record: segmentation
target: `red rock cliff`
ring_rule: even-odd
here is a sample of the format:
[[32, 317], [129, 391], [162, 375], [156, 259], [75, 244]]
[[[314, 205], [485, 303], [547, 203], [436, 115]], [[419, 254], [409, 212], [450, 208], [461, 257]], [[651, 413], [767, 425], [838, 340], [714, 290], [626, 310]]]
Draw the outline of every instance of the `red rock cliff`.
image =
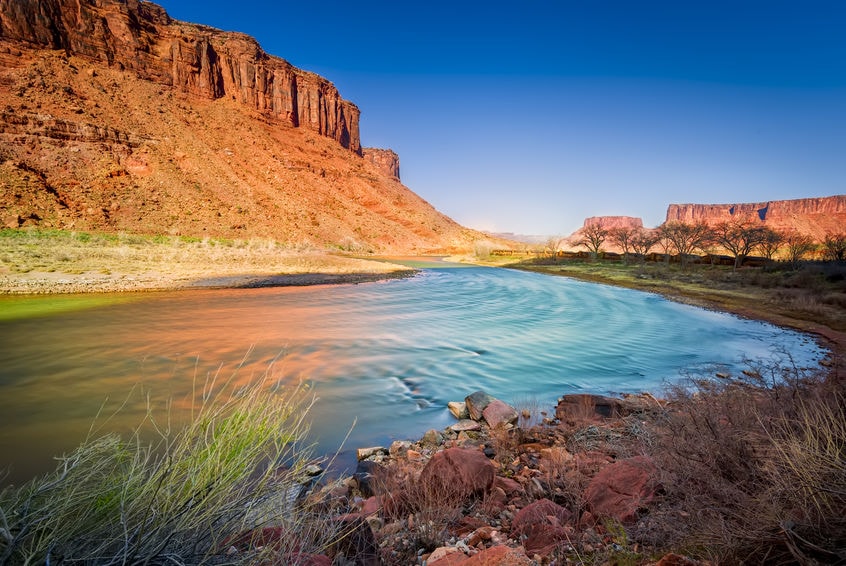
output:
[[174, 20], [158, 5], [133, 0], [4, 0], [0, 4], [0, 38], [23, 43], [30, 47], [63, 50], [70, 54], [86, 57], [133, 71], [141, 78], [172, 86], [187, 93], [210, 99], [229, 97], [268, 116], [285, 121], [296, 127], [304, 127], [331, 138], [357, 154], [361, 154], [358, 107], [342, 98], [332, 83], [317, 75], [298, 69], [282, 59], [265, 53], [254, 39], [243, 34], [227, 32]]
[[703, 222], [711, 225], [722, 222], [738, 220], [758, 222], [774, 229], [798, 231], [819, 239], [828, 234], [846, 231], [846, 194], [837, 196], [771, 201], [759, 203], [713, 204], [672, 204], [668, 206], [666, 221]]
[[606, 229], [627, 228], [643, 228], [643, 224], [642, 219], [638, 217], [620, 216], [600, 216], [596, 217], [589, 217], [585, 219], [583, 227], [598, 225]]
[[363, 148], [363, 157], [368, 160], [379, 168], [384, 173], [400, 181], [400, 171], [399, 156], [393, 151], [389, 149], [371, 148]]

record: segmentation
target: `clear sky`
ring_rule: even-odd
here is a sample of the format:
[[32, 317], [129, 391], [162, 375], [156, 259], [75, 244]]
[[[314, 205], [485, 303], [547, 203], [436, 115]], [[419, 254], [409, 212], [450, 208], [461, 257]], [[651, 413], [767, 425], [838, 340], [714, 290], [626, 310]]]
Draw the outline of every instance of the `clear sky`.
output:
[[253, 35], [267, 52], [329, 79], [361, 110], [361, 135], [364, 146], [393, 148], [400, 156], [402, 182], [459, 223], [479, 229], [527, 234], [570, 234], [588, 215], [640, 215], [648, 227], [662, 223], [668, 203], [735, 203], [846, 194], [846, 3], [842, 0], [572, 0], [483, 0], [388, 0], [293, 2], [271, 0], [157, 0], [174, 18]]

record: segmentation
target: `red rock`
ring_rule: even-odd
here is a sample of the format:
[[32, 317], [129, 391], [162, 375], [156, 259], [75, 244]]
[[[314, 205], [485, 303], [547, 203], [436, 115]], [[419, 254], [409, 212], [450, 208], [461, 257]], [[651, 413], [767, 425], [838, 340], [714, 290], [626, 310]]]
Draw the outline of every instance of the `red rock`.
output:
[[589, 394], [570, 394], [562, 397], [555, 409], [556, 418], [565, 421], [575, 419], [597, 419], [614, 418], [620, 416], [622, 412], [622, 404], [620, 400], [615, 398]]
[[393, 151], [389, 149], [373, 148], [362, 148], [363, 157], [371, 162], [385, 174], [400, 181], [400, 169], [399, 156]]
[[477, 421], [482, 420], [484, 409], [496, 399], [483, 391], [476, 391], [465, 398], [465, 402], [470, 418]]
[[645, 456], [639, 456], [618, 461], [605, 467], [592, 479], [585, 492], [584, 498], [591, 512], [598, 517], [610, 517], [624, 523], [630, 522], [636, 519], [638, 510], [645, 506], [654, 498], [656, 486], [656, 469], [652, 460]]
[[378, 514], [382, 507], [382, 502], [380, 496], [371, 496], [363, 502], [361, 509], [361, 514], [365, 516], [369, 516]]
[[492, 428], [502, 424], [516, 424], [519, 417], [518, 413], [514, 408], [500, 400], [494, 399], [482, 410], [482, 415], [486, 423]]
[[572, 515], [568, 510], [545, 498], [536, 501], [520, 510], [514, 517], [512, 523], [511, 535], [515, 538], [524, 537], [523, 545], [529, 555], [538, 554], [542, 556], [547, 556], [560, 544], [567, 541], [567, 532], [563, 527], [570, 519]]
[[437, 453], [431, 458], [422, 471], [419, 479], [420, 485], [446, 497], [455, 498], [457, 503], [473, 495], [483, 495], [490, 492], [494, 482], [495, 474], [494, 466], [482, 452], [476, 449], [450, 448]]
[[209, 99], [230, 98], [268, 116], [280, 119], [295, 127], [304, 127], [336, 140], [344, 147], [361, 155], [358, 107], [342, 98], [332, 83], [317, 75], [300, 70], [283, 59], [266, 54], [254, 39], [245, 35], [172, 20], [161, 6], [135, 0], [17, 0], [13, 2], [0, 2], [0, 28], [5, 39], [56, 50], [61, 49], [69, 55], [79, 55], [133, 71], [141, 78], [174, 87], [183, 92]]
[[468, 557], [461, 551], [454, 547], [439, 547], [430, 554], [426, 560], [427, 566], [456, 566], [465, 562]]
[[516, 481], [512, 479], [501, 476], [496, 476], [494, 483], [495, 486], [501, 488], [506, 494], [511, 495], [517, 494], [523, 491], [523, 487]]
[[822, 241], [826, 234], [841, 233], [846, 222], [846, 194], [836, 196], [772, 201], [756, 203], [712, 204], [670, 204], [667, 209], [666, 222], [703, 223], [713, 225], [723, 222], [745, 221], [779, 230], [795, 231], [808, 236], [818, 242]]
[[482, 551], [469, 558], [460, 564], [463, 566], [528, 566], [532, 563], [527, 556], [519, 550], [502, 545], [498, 545]]

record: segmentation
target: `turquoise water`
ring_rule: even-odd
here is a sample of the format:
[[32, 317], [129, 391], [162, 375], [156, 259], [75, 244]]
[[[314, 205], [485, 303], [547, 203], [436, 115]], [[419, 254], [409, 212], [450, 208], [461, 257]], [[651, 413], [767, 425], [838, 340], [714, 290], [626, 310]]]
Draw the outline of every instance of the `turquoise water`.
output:
[[121, 414], [102, 424], [104, 430], [129, 431], [145, 413], [144, 391], [159, 405], [172, 398], [177, 412], [196, 382], [214, 374], [239, 381], [259, 379], [266, 371], [278, 379], [310, 382], [319, 398], [311, 412], [313, 435], [321, 452], [333, 453], [350, 432], [340, 460], [349, 463], [355, 448], [420, 436], [428, 428], [441, 428], [453, 422], [445, 406], [480, 388], [504, 400], [552, 408], [560, 395], [575, 392], [615, 393], [648, 391], [660, 394], [663, 384], [687, 373], [711, 375], [716, 371], [740, 371], [744, 358], [766, 358], [788, 352], [799, 365], [815, 365], [824, 353], [807, 336], [762, 323], [667, 301], [656, 295], [531, 273], [479, 267], [429, 268], [409, 279], [354, 285], [152, 293], [133, 300], [22, 320], [0, 320], [0, 467], [12, 470], [6, 481], [19, 481], [53, 467], [52, 456], [72, 449], [85, 436], [102, 405], [104, 415], [125, 402]]

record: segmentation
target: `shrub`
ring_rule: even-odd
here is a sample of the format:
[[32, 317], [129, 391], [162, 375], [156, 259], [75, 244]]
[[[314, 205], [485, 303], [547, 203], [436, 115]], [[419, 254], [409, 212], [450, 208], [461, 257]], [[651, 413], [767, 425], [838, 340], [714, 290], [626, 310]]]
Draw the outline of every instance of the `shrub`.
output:
[[[159, 440], [154, 444], [144, 443], [140, 427], [128, 441], [113, 434], [87, 439], [74, 452], [61, 458], [56, 471], [20, 487], [9, 487], [0, 493], [0, 564], [37, 563], [145, 563], [196, 564], [214, 562], [232, 551], [228, 542], [238, 535], [273, 525], [286, 534], [278, 543], [264, 548], [264, 552], [306, 552], [325, 549], [337, 533], [310, 520], [307, 506], [296, 502], [303, 489], [310, 448], [305, 442], [308, 428], [305, 418], [311, 403], [304, 388], [283, 389], [264, 380], [244, 387], [227, 386], [215, 388], [213, 379], [204, 389], [193, 419], [183, 428], [171, 428], [169, 421], [156, 421], [148, 410], [148, 418]], [[230, 562], [254, 560], [262, 550], [246, 548], [242, 553], [225, 557]]]
[[846, 559], [846, 400], [834, 373], [826, 380], [817, 372], [797, 368], [788, 361], [752, 366], [740, 376], [717, 380], [697, 379], [669, 391], [670, 403], [653, 454], [662, 471], [663, 501], [638, 527], [638, 538], [659, 547], [678, 549], [725, 564], [758, 563], [833, 563]]

